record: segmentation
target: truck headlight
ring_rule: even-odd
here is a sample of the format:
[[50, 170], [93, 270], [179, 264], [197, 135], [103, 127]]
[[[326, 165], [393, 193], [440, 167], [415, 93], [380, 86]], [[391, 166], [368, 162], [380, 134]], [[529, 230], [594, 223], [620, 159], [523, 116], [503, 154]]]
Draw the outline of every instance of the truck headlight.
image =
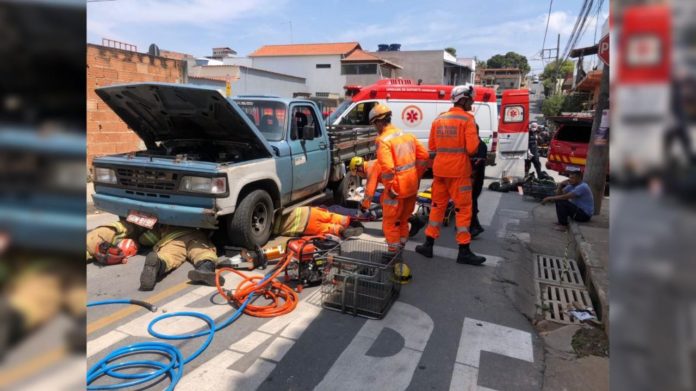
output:
[[183, 191], [213, 194], [224, 194], [227, 190], [227, 184], [226, 177], [207, 177], [185, 176], [180, 180], [179, 190]]
[[105, 168], [95, 167], [95, 175], [94, 180], [95, 182], [113, 184], [117, 184], [117, 178], [113, 169]]

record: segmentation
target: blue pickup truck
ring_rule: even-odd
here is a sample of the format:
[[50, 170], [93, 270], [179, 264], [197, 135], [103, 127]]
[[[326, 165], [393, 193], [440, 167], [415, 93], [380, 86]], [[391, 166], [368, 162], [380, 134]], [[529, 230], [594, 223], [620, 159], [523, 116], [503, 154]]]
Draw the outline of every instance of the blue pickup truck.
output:
[[374, 154], [376, 131], [370, 127], [326, 127], [316, 103], [309, 100], [259, 96], [241, 96], [228, 99], [215, 90], [178, 84], [139, 83], [98, 88], [95, 93], [144, 141], [144, 150], [95, 158], [93, 162], [93, 177], [95, 185], [94, 204], [98, 209], [121, 216], [134, 223], [148, 227], [158, 223], [180, 226], [226, 230], [228, 243], [249, 248], [266, 243], [270, 236], [274, 219], [298, 206], [307, 204], [325, 196], [325, 189], [332, 189], [335, 200], [341, 203], [352, 195], [360, 180], [346, 173], [346, 164], [354, 156], [369, 158]]

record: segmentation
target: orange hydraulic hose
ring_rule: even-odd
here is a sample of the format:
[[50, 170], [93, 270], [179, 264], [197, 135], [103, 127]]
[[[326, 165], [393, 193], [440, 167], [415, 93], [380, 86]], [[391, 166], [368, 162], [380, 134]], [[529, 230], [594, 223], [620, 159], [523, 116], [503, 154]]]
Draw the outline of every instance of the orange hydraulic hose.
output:
[[[282, 263], [278, 265], [269, 278], [262, 282], [265, 277], [264, 275], [257, 275], [249, 276], [233, 268], [221, 268], [216, 271], [216, 286], [219, 294], [223, 297], [239, 306], [252, 294], [273, 301], [269, 304], [265, 305], [254, 305], [250, 304], [245, 308], [244, 313], [257, 317], [273, 317], [286, 314], [294, 310], [298, 304], [299, 298], [296, 292], [287, 285], [276, 280], [276, 277], [283, 272], [292, 259], [292, 252], [286, 253]], [[223, 272], [233, 272], [244, 278], [237, 286], [234, 293], [224, 290], [220, 284], [219, 277]]]

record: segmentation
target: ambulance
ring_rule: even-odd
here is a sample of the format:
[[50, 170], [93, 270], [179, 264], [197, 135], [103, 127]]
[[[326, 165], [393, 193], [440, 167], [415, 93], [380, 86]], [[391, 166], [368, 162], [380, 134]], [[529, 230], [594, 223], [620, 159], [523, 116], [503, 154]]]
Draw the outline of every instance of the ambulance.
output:
[[[447, 85], [416, 85], [411, 80], [401, 79], [382, 79], [372, 85], [364, 87], [351, 85], [345, 86], [347, 99], [339, 105], [335, 111], [327, 117], [327, 122], [332, 125], [368, 125], [368, 115], [373, 106], [378, 103], [386, 104], [392, 111], [392, 122], [396, 127], [413, 134], [427, 147], [432, 122], [439, 114], [451, 109], [450, 95], [453, 86]], [[495, 90], [491, 88], [477, 86], [473, 110], [476, 122], [479, 126], [481, 139], [486, 143], [488, 150], [487, 165], [495, 165], [496, 155], [498, 144], [498, 109]]]

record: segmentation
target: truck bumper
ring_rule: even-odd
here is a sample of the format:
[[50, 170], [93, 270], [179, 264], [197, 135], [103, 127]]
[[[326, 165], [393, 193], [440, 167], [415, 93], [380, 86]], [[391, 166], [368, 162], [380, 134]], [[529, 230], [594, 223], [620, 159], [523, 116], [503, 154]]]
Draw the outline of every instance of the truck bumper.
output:
[[176, 205], [160, 204], [134, 200], [122, 197], [118, 197], [95, 193], [93, 197], [95, 207], [99, 209], [119, 216], [126, 217], [131, 209], [156, 216], [158, 219], [158, 223], [169, 225], [201, 228], [210, 229], [217, 229], [217, 218], [214, 210], [204, 208]]

